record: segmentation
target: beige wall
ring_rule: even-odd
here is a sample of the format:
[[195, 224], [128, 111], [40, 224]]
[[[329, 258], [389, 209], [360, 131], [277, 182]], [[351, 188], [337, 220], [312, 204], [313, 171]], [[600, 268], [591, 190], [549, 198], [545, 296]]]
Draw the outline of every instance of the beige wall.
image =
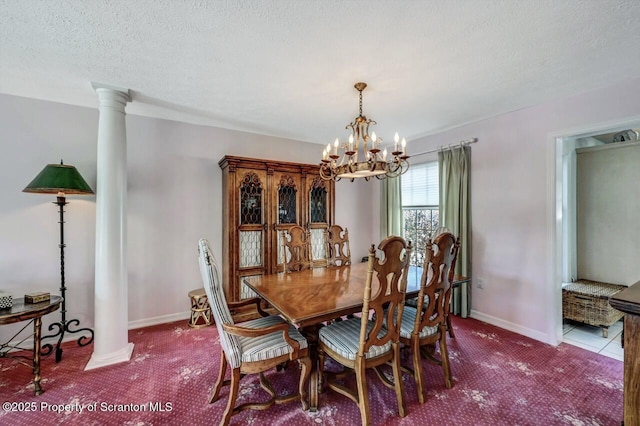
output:
[[[128, 144], [128, 250], [129, 292], [128, 315], [131, 327], [186, 317], [189, 307], [187, 292], [202, 285], [197, 262], [197, 240], [203, 236], [210, 239], [215, 256], [221, 258], [222, 245], [221, 174], [218, 162], [225, 154], [310, 163], [318, 163], [323, 146], [296, 141], [222, 129], [128, 115], [126, 119]], [[96, 184], [97, 98], [95, 109], [4, 95], [0, 95], [0, 139], [4, 161], [0, 174], [0, 288], [18, 297], [33, 291], [57, 293], [60, 285], [58, 217], [53, 195], [21, 193], [23, 189], [47, 163], [64, 162], [75, 166], [95, 190]], [[67, 303], [67, 319], [78, 318], [84, 326], [93, 324], [95, 241], [95, 197], [68, 196], [65, 219]], [[377, 201], [371, 198], [372, 182], [338, 182], [336, 194], [336, 222], [349, 227], [353, 256], [363, 256], [378, 237], [378, 229], [371, 226], [377, 215]], [[59, 312], [44, 317], [44, 326], [59, 318]], [[0, 327], [0, 338], [10, 336], [11, 326]]]
[[597, 147], [577, 149], [577, 264], [578, 278], [627, 285], [640, 281], [640, 262], [638, 262], [638, 243], [640, 239], [640, 143], [615, 143]]
[[[559, 343], [561, 336], [561, 261], [556, 230], [562, 224], [561, 209], [557, 207], [563, 202], [561, 191], [557, 192], [558, 162], [562, 163], [562, 150], [557, 156], [558, 140], [564, 136], [575, 135], [612, 127], [617, 123], [635, 120], [640, 124], [640, 78], [610, 87], [512, 112], [411, 141], [411, 152], [422, 152], [475, 137], [479, 142], [471, 145], [472, 277], [472, 316], [507, 329], [553, 344]], [[477, 287], [477, 278], [484, 280], [483, 290]]]

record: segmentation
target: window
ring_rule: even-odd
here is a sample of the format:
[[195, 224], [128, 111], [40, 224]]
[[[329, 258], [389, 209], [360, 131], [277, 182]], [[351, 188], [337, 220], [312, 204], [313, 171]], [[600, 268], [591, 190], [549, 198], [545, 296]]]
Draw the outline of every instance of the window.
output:
[[440, 226], [439, 213], [439, 178], [438, 161], [414, 165], [401, 177], [402, 204], [403, 218], [403, 237], [412, 242], [413, 250], [411, 257], [411, 266], [422, 266], [425, 258], [425, 249], [427, 240], [434, 230]]

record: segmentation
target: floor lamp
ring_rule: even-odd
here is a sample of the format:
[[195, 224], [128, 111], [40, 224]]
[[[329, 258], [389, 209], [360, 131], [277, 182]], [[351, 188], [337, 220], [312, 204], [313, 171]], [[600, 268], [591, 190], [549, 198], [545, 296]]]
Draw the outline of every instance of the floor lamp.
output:
[[[89, 328], [71, 329], [72, 326], [79, 326], [79, 319], [66, 320], [66, 297], [64, 251], [65, 246], [64, 239], [64, 207], [67, 203], [65, 198], [67, 194], [81, 195], [94, 194], [94, 192], [82, 177], [75, 167], [63, 164], [62, 159], [60, 164], [48, 164], [26, 187], [22, 192], [52, 194], [57, 194], [57, 201], [52, 203], [59, 205], [60, 243], [60, 262], [61, 284], [60, 290], [62, 298], [61, 309], [61, 321], [50, 325], [48, 329], [52, 332], [56, 326], [58, 332], [42, 337], [42, 340], [58, 336], [55, 352], [56, 363], [61, 360], [62, 354], [61, 343], [66, 333], [84, 333], [78, 340], [78, 346], [84, 346], [90, 344], [93, 340], [94, 332]], [[49, 344], [44, 344], [41, 351], [43, 356], [49, 355], [53, 350], [53, 346]]]

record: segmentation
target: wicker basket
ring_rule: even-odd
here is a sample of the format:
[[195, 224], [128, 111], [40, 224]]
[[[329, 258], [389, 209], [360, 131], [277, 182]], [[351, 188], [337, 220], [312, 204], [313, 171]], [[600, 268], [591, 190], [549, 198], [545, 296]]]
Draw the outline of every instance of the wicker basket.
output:
[[623, 313], [611, 307], [609, 303], [609, 297], [626, 288], [626, 286], [587, 280], [579, 280], [564, 287], [562, 294], [563, 318], [568, 319], [603, 328], [603, 336], [608, 337], [608, 327], [614, 324], [623, 317]]

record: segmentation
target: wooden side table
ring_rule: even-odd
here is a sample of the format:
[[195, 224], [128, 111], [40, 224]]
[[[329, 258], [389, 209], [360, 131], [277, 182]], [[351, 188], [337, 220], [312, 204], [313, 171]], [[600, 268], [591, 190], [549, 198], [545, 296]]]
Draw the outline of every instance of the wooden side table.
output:
[[9, 324], [29, 320], [34, 323], [33, 336], [33, 355], [32, 362], [27, 362], [28, 357], [21, 355], [12, 355], [11, 351], [18, 350], [31, 350], [31, 348], [26, 348], [18, 346], [26, 339], [22, 339], [16, 344], [12, 343], [16, 337], [24, 331], [30, 323], [28, 323], [5, 343], [0, 344], [0, 357], [12, 358], [21, 364], [33, 368], [34, 378], [34, 389], [35, 395], [39, 395], [44, 392], [41, 387], [40, 366], [41, 336], [42, 315], [43, 316], [58, 309], [63, 299], [59, 296], [52, 296], [50, 300], [39, 303], [31, 304], [24, 304], [24, 298], [14, 299], [12, 307], [0, 310], [0, 325], [5, 324]]
[[199, 328], [208, 326], [212, 324], [211, 310], [206, 293], [203, 287], [202, 288], [192, 290], [188, 293], [191, 303], [191, 312], [188, 325], [193, 328]]

